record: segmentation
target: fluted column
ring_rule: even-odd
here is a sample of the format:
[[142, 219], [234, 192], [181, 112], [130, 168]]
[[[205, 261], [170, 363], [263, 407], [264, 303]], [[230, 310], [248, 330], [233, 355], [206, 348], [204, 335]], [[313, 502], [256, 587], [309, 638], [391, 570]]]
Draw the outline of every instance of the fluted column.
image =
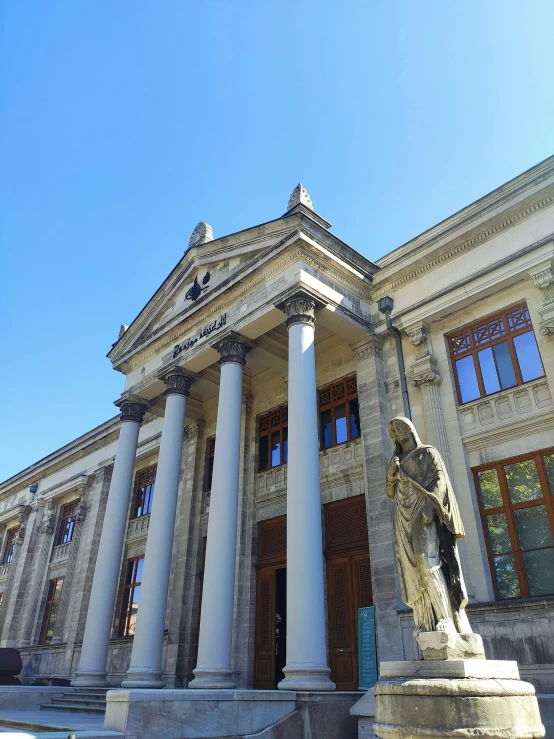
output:
[[166, 608], [170, 574], [174, 531], [185, 420], [186, 401], [193, 378], [178, 370], [170, 373], [165, 379], [167, 396], [156, 478], [156, 487], [150, 518], [141, 587], [141, 595], [133, 644], [130, 666], [121, 687], [127, 688], [160, 688], [164, 686], [162, 679], [162, 655]]
[[114, 467], [94, 575], [79, 665], [75, 678], [71, 684], [75, 686], [100, 687], [108, 686], [106, 668], [110, 637], [126, 524], [140, 426], [147, 408], [146, 401], [125, 399], [121, 403], [121, 427]]
[[323, 546], [322, 537], [317, 403], [314, 342], [315, 324], [315, 304], [312, 299], [300, 297], [288, 301], [285, 306], [289, 336], [288, 431], [287, 508], [287, 636], [285, 678], [278, 686], [282, 690], [332, 691], [336, 686], [329, 678], [330, 670], [327, 664], [325, 621]]
[[195, 679], [189, 683], [189, 688], [235, 688], [235, 683], [232, 678], [232, 635], [237, 527], [241, 418], [243, 366], [250, 343], [237, 335], [233, 335], [219, 344], [221, 372], [214, 461], [203, 587], [197, 666], [194, 671]]

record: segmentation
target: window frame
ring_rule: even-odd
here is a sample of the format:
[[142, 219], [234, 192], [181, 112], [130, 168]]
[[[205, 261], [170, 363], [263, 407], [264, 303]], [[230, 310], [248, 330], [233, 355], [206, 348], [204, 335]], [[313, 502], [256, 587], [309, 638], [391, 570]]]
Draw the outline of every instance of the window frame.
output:
[[21, 525], [17, 525], [6, 530], [6, 537], [4, 546], [4, 550], [1, 563], [2, 565], [11, 563], [13, 560], [15, 552], [15, 540], [20, 529], [21, 529]]
[[[155, 492], [155, 485], [157, 470], [157, 463], [136, 471], [133, 492], [133, 505], [130, 518], [133, 520], [151, 514], [153, 499]], [[139, 510], [144, 508], [144, 502], [147, 496], [146, 489], [151, 487], [152, 488], [149, 494], [148, 503], [149, 501], [149, 511], [138, 513]]]
[[[472, 469], [475, 488], [493, 587], [495, 599], [514, 601], [532, 597], [550, 597], [547, 595], [530, 596], [523, 558], [523, 551], [539, 551], [540, 547], [533, 550], [523, 550], [520, 544], [513, 512], [518, 510], [544, 505], [546, 510], [552, 536], [554, 537], [554, 490], [550, 484], [544, 461], [544, 457], [554, 453], [554, 447], [548, 447], [537, 451], [520, 455], [477, 466]], [[535, 461], [538, 476], [543, 497], [517, 503], [513, 503], [510, 496], [504, 467], [531, 459]], [[494, 558], [506, 554], [513, 555], [520, 592], [519, 597], [507, 598], [500, 595], [497, 582]], [[493, 552], [491, 545], [486, 518], [497, 513], [505, 515], [510, 542], [512, 549], [508, 552]], [[502, 498], [502, 506], [491, 508], [484, 508], [479, 481], [479, 473], [492, 469], [496, 470], [499, 487]]]
[[215, 443], [216, 437], [213, 435], [206, 439], [205, 467], [204, 476], [203, 492], [211, 492], [212, 483], [213, 481], [213, 468], [215, 453]]
[[[141, 554], [127, 559], [125, 570], [125, 578], [123, 587], [123, 591], [118, 632], [120, 637], [134, 637], [134, 634], [129, 634], [130, 621], [132, 614], [133, 595], [136, 587], [141, 587], [142, 581], [135, 580], [138, 569], [138, 561], [144, 560], [145, 555]], [[131, 583], [127, 582], [130, 566], [133, 567]], [[126, 592], [129, 591], [129, 597], [126, 601]]]
[[[531, 315], [527, 303], [523, 301], [507, 307], [501, 311], [491, 313], [446, 335], [448, 350], [454, 378], [458, 402], [460, 406], [502, 393], [545, 377], [544, 365], [536, 337]], [[510, 388], [501, 388], [491, 393], [486, 392], [484, 381], [478, 356], [478, 352], [491, 347], [506, 341], [516, 381], [516, 384]], [[514, 342], [514, 338], [529, 332], [533, 332], [543, 370], [542, 376], [524, 382]], [[463, 401], [456, 364], [458, 360], [472, 355], [475, 374], [480, 396], [471, 400]], [[474, 329], [489, 323], [496, 318], [502, 319], [504, 326], [504, 334], [480, 344], [476, 343], [473, 333]], [[511, 330], [508, 315], [519, 309], [525, 309], [529, 318], [529, 323], [519, 329]], [[453, 341], [465, 334], [469, 337], [469, 348], [465, 350], [456, 352]]]
[[[71, 542], [73, 537], [74, 530], [76, 519], [76, 513], [80, 502], [80, 498], [77, 498], [63, 505], [60, 510], [60, 518], [58, 524], [54, 546], [60, 546]], [[69, 538], [65, 539], [67, 535], [67, 530], [68, 522], [70, 522]]]
[[[258, 416], [258, 431], [257, 435], [258, 447], [258, 473], [266, 472], [288, 463], [284, 458], [284, 429], [287, 428], [287, 440], [288, 438], [288, 403], [274, 408]], [[279, 431], [280, 455], [280, 464], [271, 466], [271, 437], [275, 431]], [[267, 468], [261, 469], [261, 439], [266, 436], [268, 437], [268, 447]], [[267, 426], [264, 426], [267, 418]]]
[[[52, 611], [54, 605], [59, 605], [63, 592], [64, 576], [59, 576], [61, 577], [49, 579], [48, 588], [39, 639], [39, 644], [44, 645], [51, 643], [51, 639], [47, 639], [48, 628], [50, 624]], [[57, 585], [61, 580], [61, 587], [58, 598], [55, 597]], [[58, 615], [58, 611], [56, 611], [56, 615], [52, 624], [52, 632], [54, 632], [56, 622]]]
[[[356, 373], [352, 373], [332, 382], [318, 389], [317, 401], [318, 407], [318, 423], [319, 443], [320, 451], [332, 448], [351, 441], [355, 439], [361, 438], [361, 427], [359, 436], [352, 437], [350, 406], [351, 400], [359, 400], [357, 384], [357, 377]], [[336, 408], [342, 405], [345, 405], [345, 413], [347, 436], [346, 440], [339, 442], [336, 439]], [[332, 442], [330, 446], [323, 447], [322, 420], [322, 413], [331, 409], [331, 422]], [[336, 398], [335, 393], [340, 386], [342, 386], [343, 393], [342, 397]], [[329, 391], [329, 401], [326, 403], [322, 395]], [[353, 381], [355, 390], [348, 384]], [[360, 415], [358, 405], [358, 421]]]

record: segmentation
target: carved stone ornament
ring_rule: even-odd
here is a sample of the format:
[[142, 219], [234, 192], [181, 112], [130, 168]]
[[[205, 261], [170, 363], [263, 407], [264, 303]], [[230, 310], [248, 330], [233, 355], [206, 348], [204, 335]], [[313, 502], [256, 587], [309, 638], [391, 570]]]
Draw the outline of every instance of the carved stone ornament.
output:
[[440, 384], [443, 378], [436, 368], [437, 362], [432, 356], [427, 355], [411, 364], [409, 376], [407, 373], [407, 378], [412, 386], [419, 387], [429, 384]]
[[420, 387], [427, 384], [440, 384], [442, 381], [442, 376], [437, 372], [433, 370], [429, 370], [429, 371], [412, 375], [410, 379], [410, 384], [415, 387]]
[[166, 386], [165, 395], [177, 394], [187, 396], [188, 398], [190, 387], [194, 379], [190, 376], [179, 372], [168, 376], [165, 380]]
[[532, 275], [535, 287], [539, 289], [543, 292], [543, 307], [548, 307], [554, 304], [554, 268], [552, 265]]
[[237, 363], [244, 366], [246, 363], [246, 355], [250, 348], [249, 344], [234, 339], [223, 341], [218, 348], [220, 355], [219, 364], [222, 365], [226, 363]]
[[363, 340], [351, 345], [351, 348], [356, 355], [358, 361], [362, 361], [372, 357], [382, 358], [382, 340], [380, 336], [374, 334], [370, 334]]
[[291, 210], [296, 206], [301, 204], [310, 209], [314, 210], [311, 198], [308, 192], [302, 183], [298, 183], [291, 195], [288, 202], [287, 211]]
[[315, 327], [315, 301], [310, 298], [299, 297], [288, 300], [285, 304], [285, 311], [287, 315], [286, 326], [289, 327], [294, 324], [299, 323], [307, 323]]
[[425, 327], [422, 325], [407, 331], [411, 344], [417, 347], [417, 353], [416, 358], [417, 360], [425, 358], [431, 354], [430, 341], [428, 333]]
[[121, 404], [121, 421], [134, 421], [139, 423], [142, 423], [145, 413], [147, 409], [147, 405], [134, 401], [123, 401]]
[[121, 339], [121, 338], [125, 333], [128, 329], [128, 325], [122, 324], [120, 326], [119, 334], [118, 338]]
[[55, 529], [56, 515], [55, 509], [51, 501], [49, 501], [43, 515], [43, 518], [39, 528], [40, 533], [43, 534], [48, 535], [53, 533]]
[[81, 500], [77, 508], [75, 516], [75, 520], [80, 523], [84, 522], [88, 511], [88, 507], [85, 501]]
[[213, 232], [212, 228], [208, 223], [204, 222], [199, 222], [193, 231], [189, 240], [189, 247], [193, 247], [209, 242], [213, 240]]

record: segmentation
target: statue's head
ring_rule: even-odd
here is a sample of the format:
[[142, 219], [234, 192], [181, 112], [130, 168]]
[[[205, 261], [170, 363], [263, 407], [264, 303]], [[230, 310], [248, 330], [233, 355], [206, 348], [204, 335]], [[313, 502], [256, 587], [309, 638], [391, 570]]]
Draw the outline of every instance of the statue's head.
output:
[[389, 433], [395, 445], [395, 454], [397, 455], [402, 452], [421, 445], [421, 441], [413, 424], [407, 417], [399, 416], [392, 419], [389, 423]]

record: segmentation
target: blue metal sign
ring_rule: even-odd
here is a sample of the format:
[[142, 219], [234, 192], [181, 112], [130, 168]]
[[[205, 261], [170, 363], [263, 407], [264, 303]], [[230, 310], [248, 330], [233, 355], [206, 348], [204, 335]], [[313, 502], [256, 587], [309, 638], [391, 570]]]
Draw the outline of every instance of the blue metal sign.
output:
[[358, 680], [360, 689], [368, 689], [373, 687], [377, 681], [377, 661], [375, 631], [375, 607], [358, 608]]

